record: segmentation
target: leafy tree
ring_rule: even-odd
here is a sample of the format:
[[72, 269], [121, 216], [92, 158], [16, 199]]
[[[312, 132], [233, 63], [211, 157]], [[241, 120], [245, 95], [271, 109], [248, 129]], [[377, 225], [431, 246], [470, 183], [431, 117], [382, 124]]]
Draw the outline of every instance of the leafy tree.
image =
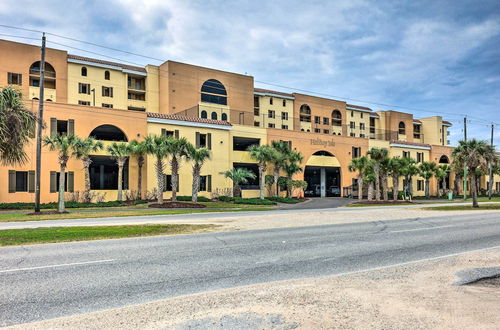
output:
[[260, 186], [260, 198], [264, 200], [265, 194], [265, 172], [267, 168], [268, 163], [272, 162], [275, 157], [276, 151], [271, 146], [265, 145], [258, 146], [254, 145], [248, 148], [248, 150], [250, 153], [250, 157], [258, 162]]
[[35, 114], [26, 108], [22, 100], [21, 92], [11, 87], [0, 88], [0, 162], [6, 165], [23, 164], [27, 161], [28, 157], [25, 151], [25, 148], [30, 139], [34, 137], [37, 118]]
[[273, 195], [272, 194], [274, 183], [274, 175], [265, 175], [265, 184], [269, 195]]
[[448, 188], [446, 184], [446, 178], [450, 172], [451, 170], [450, 166], [445, 164], [436, 167], [435, 172], [434, 174], [437, 180], [437, 189], [438, 195], [440, 198], [441, 194], [440, 184], [442, 181], [443, 189], [445, 192]]
[[363, 171], [364, 169], [367, 165], [369, 161], [367, 157], [363, 156], [363, 157], [354, 158], [351, 162], [348, 167], [349, 171], [353, 172], [357, 171], [358, 173], [357, 179], [358, 189], [358, 200], [362, 201], [363, 197]]
[[92, 201], [92, 197], [90, 193], [91, 188], [90, 179], [89, 168], [92, 162], [89, 154], [95, 153], [103, 149], [103, 145], [102, 142], [95, 140], [92, 136], [84, 139], [77, 139], [75, 146], [75, 158], [82, 160], [84, 172], [84, 194], [83, 198], [84, 202], [89, 203]]
[[420, 174], [425, 180], [425, 194], [426, 198], [429, 198], [430, 192], [430, 179], [434, 176], [436, 169], [436, 163], [432, 162], [425, 161], [420, 164], [419, 169]]
[[170, 137], [167, 139], [167, 143], [168, 155], [171, 157], [170, 162], [171, 167], [172, 197], [172, 201], [177, 201], [177, 192], [179, 181], [179, 173], [180, 165], [182, 158], [186, 158], [188, 155], [188, 147], [189, 143], [186, 138], [174, 138]]
[[[287, 180], [291, 181], [294, 175], [303, 171], [303, 169], [300, 165], [303, 161], [303, 156], [300, 152], [292, 151], [291, 151], [288, 156], [287, 162], [285, 163], [284, 167], [283, 167], [286, 174]], [[292, 187], [287, 184], [287, 197], [291, 197], [292, 195]]]
[[288, 160], [291, 150], [289, 144], [284, 141], [272, 141], [271, 146], [275, 151], [273, 155], [272, 163], [274, 167], [273, 173], [274, 181], [275, 189], [276, 187], [275, 194], [277, 196], [279, 196], [279, 188], [278, 181], [281, 168], [282, 168], [287, 164]]
[[48, 147], [50, 151], [58, 151], [58, 160], [60, 167], [59, 189], [58, 200], [58, 212], [65, 212], [65, 195], [64, 197], [65, 189], [65, 176], [67, 165], [68, 160], [72, 157], [76, 157], [76, 150], [78, 146], [79, 140], [76, 136], [72, 135], [57, 135], [50, 137], [43, 137], [43, 145]]
[[384, 201], [388, 201], [388, 177], [390, 173], [390, 158], [384, 158], [380, 163], [380, 176], [382, 187], [382, 193], [383, 199]]
[[481, 169], [486, 169], [490, 161], [494, 161], [496, 158], [495, 153], [495, 149], [486, 142], [480, 140], [473, 139], [466, 141], [460, 141], [457, 147], [453, 151], [452, 156], [459, 164], [463, 164], [467, 167], [468, 171], [471, 176], [472, 186], [471, 184], [472, 198], [472, 206], [475, 208], [479, 207], [477, 199], [476, 174], [476, 170]]
[[402, 174], [401, 172], [404, 165], [405, 161], [398, 157], [394, 157], [389, 160], [388, 166], [389, 176], [390, 174], [392, 178], [393, 190], [393, 200], [396, 201], [398, 200], [399, 190], [399, 179]]
[[192, 168], [192, 174], [193, 178], [192, 187], [192, 201], [197, 203], [198, 197], [198, 193], [200, 186], [200, 176], [202, 167], [205, 161], [209, 160], [211, 154], [209, 150], [205, 148], [196, 149], [190, 142], [187, 146], [187, 159], [193, 163]]
[[165, 166], [164, 160], [167, 156], [169, 154], [169, 150], [167, 145], [169, 137], [165, 136], [150, 135], [145, 138], [144, 142], [146, 153], [155, 156], [156, 160], [155, 165], [156, 174], [157, 178], [157, 200], [158, 204], [163, 204], [163, 193], [165, 186], [164, 174]]
[[402, 166], [400, 172], [403, 177], [404, 175], [404, 195], [407, 196], [413, 195], [413, 176], [417, 175], [419, 172], [418, 166], [416, 165], [416, 161], [410, 158], [401, 158], [402, 164]]
[[232, 168], [234, 169], [229, 170], [224, 173], [224, 177], [227, 178], [231, 179], [233, 182], [233, 197], [241, 197], [241, 189], [240, 185], [242, 184], [246, 184], [248, 183], [248, 179], [253, 179], [256, 177], [254, 173], [244, 168]]
[[380, 201], [380, 171], [381, 163], [384, 159], [388, 157], [388, 151], [386, 148], [382, 148], [372, 147], [367, 153], [367, 154], [373, 162], [372, 164], [375, 177], [375, 190], [376, 192], [375, 197], [376, 201]]
[[137, 140], [133, 140], [128, 143], [130, 144], [129, 145], [131, 150], [131, 155], [135, 157], [136, 157], [138, 169], [138, 193], [139, 199], [143, 199], [142, 182], [142, 169], [144, 165], [145, 161], [145, 157], [147, 153], [147, 147], [145, 141], [138, 142]]
[[114, 142], [107, 147], [107, 151], [115, 160], [118, 166], [118, 193], [117, 200], [122, 202], [122, 197], [123, 175], [123, 168], [127, 159], [131, 154], [131, 149], [127, 143], [119, 142]]

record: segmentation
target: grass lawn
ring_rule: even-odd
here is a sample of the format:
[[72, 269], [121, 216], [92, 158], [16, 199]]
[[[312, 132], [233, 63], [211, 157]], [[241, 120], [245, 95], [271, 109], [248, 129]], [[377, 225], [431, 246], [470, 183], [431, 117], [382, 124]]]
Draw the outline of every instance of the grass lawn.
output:
[[[400, 206], [411, 205], [420, 204], [418, 203], [390, 203], [372, 204], [358, 204], [354, 203], [352, 204], [347, 204], [343, 206], [346, 207], [368, 207], [387, 206]], [[420, 203], [423, 204], [425, 203]]]
[[446, 206], [426, 207], [422, 209], [429, 210], [447, 211], [460, 210], [476, 211], [489, 210], [500, 210], [500, 204], [481, 204], [480, 203], [479, 208], [472, 208], [471, 204], [467, 205], [452, 205]]
[[77, 227], [55, 227], [28, 229], [0, 230], [0, 246], [22, 245], [27, 244], [48, 243], [90, 240], [118, 238], [163, 235], [171, 235], [195, 233], [212, 231], [219, 226], [208, 224], [201, 224], [197, 225], [187, 224], [168, 224], [164, 225], [135, 225], [113, 226]]
[[25, 221], [57, 220], [70, 219], [94, 218], [109, 217], [121, 217], [138, 216], [161, 215], [173, 215], [177, 214], [200, 213], [226, 212], [249, 211], [263, 211], [273, 209], [269, 207], [239, 207], [239, 204], [236, 208], [218, 209], [211, 208], [199, 209], [193, 209], [171, 210], [166, 209], [158, 210], [151, 209], [137, 210], [104, 211], [104, 210], [93, 212], [77, 212], [70, 210], [70, 213], [65, 214], [45, 215], [27, 215], [22, 213], [12, 214], [0, 214], [0, 222]]

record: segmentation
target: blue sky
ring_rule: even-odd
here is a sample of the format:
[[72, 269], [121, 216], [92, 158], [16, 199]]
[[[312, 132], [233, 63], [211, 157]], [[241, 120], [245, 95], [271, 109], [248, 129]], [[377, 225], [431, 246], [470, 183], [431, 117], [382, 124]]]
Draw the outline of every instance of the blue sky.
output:
[[[360, 0], [322, 1], [170, 1], [166, 0], [76, 1], [0, 1], [0, 23], [47, 31], [163, 59], [168, 59], [253, 75], [259, 87], [289, 91], [293, 90], [263, 84], [263, 82], [321, 93], [377, 110], [391, 109], [412, 112], [419, 118], [439, 112], [453, 124], [451, 139], [453, 144], [462, 137], [463, 114], [470, 115], [469, 136], [489, 140], [489, 126], [492, 121], [500, 123], [500, 1], [364, 1]], [[155, 61], [102, 49], [50, 36], [48, 46], [56, 48], [65, 47], [49, 43], [53, 41], [143, 64], [160, 64]], [[12, 30], [0, 27], [0, 33], [28, 36], [37, 36], [29, 32]], [[495, 143], [500, 144], [500, 125], [496, 130]], [[69, 50], [74, 54], [98, 57], [81, 51]], [[384, 106], [375, 103], [402, 107]]]

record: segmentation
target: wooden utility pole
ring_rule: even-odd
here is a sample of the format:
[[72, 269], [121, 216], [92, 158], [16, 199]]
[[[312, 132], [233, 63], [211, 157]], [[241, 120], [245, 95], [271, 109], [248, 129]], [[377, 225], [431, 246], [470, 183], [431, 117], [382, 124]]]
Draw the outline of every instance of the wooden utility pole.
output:
[[40, 212], [40, 203], [41, 169], [41, 152], [43, 120], [44, 93], [44, 85], [45, 65], [45, 61], [46, 41], [45, 32], [42, 35], [41, 59], [40, 66], [40, 73], [39, 96], [38, 121], [37, 133], [36, 148], [36, 163], [35, 186], [35, 212]]
[[[467, 166], [468, 165], [464, 164], [464, 168], [463, 189], [463, 199], [466, 200], [467, 196]], [[467, 142], [467, 120], [465, 116], [464, 119], [464, 141]]]
[[[491, 160], [489, 164], [489, 178], [488, 197], [491, 201], [492, 195], [492, 190], [494, 181], [493, 170], [493, 160]], [[493, 147], [494, 139], [494, 124], [492, 124], [491, 127], [491, 139], [490, 144], [491, 142], [491, 147]]]

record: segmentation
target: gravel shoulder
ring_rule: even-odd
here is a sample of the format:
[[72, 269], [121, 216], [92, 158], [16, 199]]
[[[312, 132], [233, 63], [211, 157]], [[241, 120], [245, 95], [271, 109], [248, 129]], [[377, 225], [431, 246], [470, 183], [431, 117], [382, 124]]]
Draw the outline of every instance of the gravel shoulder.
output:
[[186, 296], [117, 309], [21, 325], [11, 328], [36, 329], [61, 328], [75, 328], [98, 329], [104, 328], [129, 329], [232, 329], [236, 328], [255, 329], [365, 329], [369, 328], [388, 329], [473, 329], [497, 329], [500, 322], [500, 286], [489, 283], [461, 286], [452, 284], [459, 279], [458, 273], [468, 269], [500, 266], [500, 249], [493, 249], [423, 262], [419, 262], [341, 276], [283, 281], [228, 289]]

